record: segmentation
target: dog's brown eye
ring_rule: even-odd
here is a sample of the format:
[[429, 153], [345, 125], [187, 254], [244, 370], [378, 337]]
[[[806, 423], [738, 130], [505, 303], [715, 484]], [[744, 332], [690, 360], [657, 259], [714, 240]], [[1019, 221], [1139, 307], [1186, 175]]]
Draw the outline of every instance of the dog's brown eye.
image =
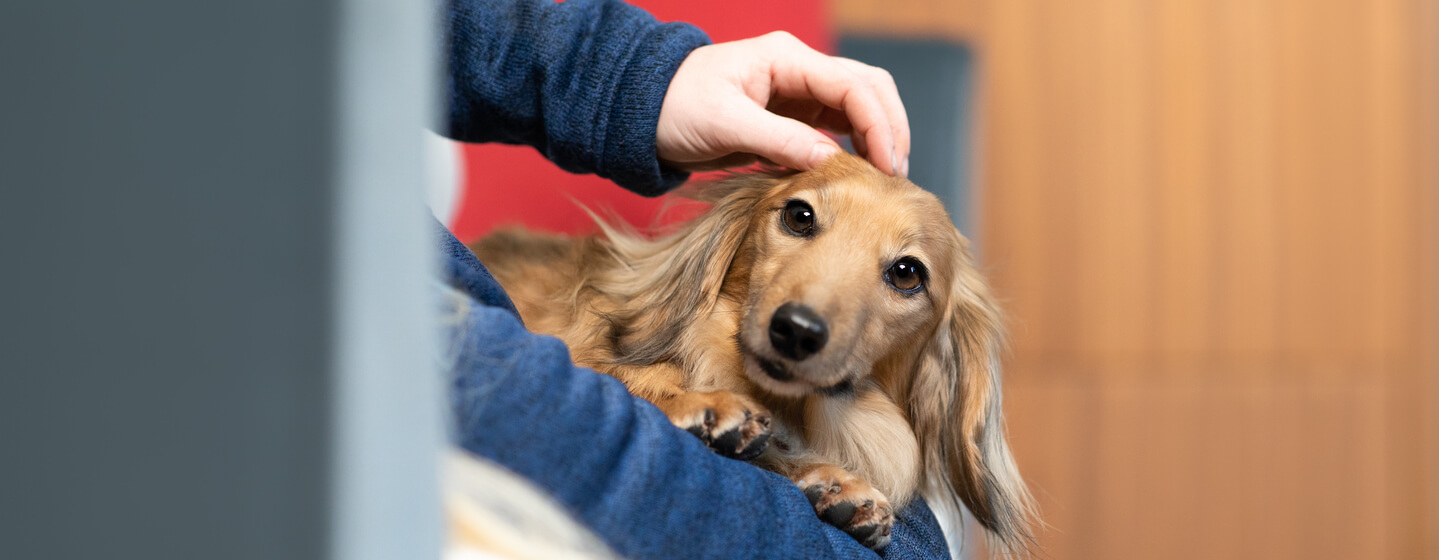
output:
[[885, 272], [884, 276], [887, 283], [902, 293], [909, 294], [917, 293], [923, 289], [926, 273], [924, 267], [918, 260], [911, 257], [903, 257], [890, 266]]
[[815, 226], [815, 216], [812, 207], [802, 200], [790, 200], [783, 209], [782, 218], [783, 225], [787, 228], [790, 233], [798, 236], [807, 237], [813, 235]]

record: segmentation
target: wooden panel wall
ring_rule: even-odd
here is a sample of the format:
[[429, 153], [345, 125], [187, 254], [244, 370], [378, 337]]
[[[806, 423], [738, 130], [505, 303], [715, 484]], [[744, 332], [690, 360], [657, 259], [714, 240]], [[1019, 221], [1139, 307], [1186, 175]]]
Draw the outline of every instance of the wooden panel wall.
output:
[[1414, 559], [1436, 557], [1436, 321], [1436, 118], [1439, 15], [1432, 0], [1017, 0], [916, 1], [836, 0], [834, 14], [842, 32], [948, 36], [974, 45], [980, 68], [980, 207], [982, 257], [1012, 316], [1013, 350], [1008, 362], [1007, 403], [1012, 444], [1052, 527], [1041, 536], [1048, 557], [1059, 559]]

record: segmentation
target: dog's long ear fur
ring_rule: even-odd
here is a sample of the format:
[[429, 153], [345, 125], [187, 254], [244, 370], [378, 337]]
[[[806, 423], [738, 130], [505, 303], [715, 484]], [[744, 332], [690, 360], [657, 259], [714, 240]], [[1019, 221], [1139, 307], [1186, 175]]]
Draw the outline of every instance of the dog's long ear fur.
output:
[[652, 364], [671, 355], [689, 325], [712, 309], [731, 264], [743, 243], [755, 206], [770, 189], [782, 183], [789, 173], [762, 172], [732, 175], [706, 184], [684, 194], [713, 205], [706, 213], [684, 226], [679, 232], [655, 239], [648, 239], [631, 230], [597, 220], [606, 237], [606, 247], [619, 266], [612, 267], [601, 277], [591, 279], [591, 285], [613, 298], [627, 303], [608, 317], [617, 363], [631, 365]]
[[926, 472], [944, 496], [958, 495], [981, 525], [992, 534], [991, 550], [998, 549], [1004, 554], [1022, 554], [1032, 546], [1031, 520], [1035, 518], [1033, 502], [1006, 444], [1002, 414], [999, 354], [1003, 345], [1002, 318], [984, 280], [973, 267], [965, 250], [956, 251], [954, 270], [948, 273], [952, 284], [946, 309], [918, 364], [911, 386], [909, 401], [910, 411], [920, 443]]

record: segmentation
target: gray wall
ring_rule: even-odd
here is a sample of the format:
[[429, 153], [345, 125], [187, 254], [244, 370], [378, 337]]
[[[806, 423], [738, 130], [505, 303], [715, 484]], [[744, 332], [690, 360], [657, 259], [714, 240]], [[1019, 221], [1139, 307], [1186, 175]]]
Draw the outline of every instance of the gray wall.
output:
[[917, 184], [935, 193], [945, 204], [956, 224], [964, 234], [973, 238], [972, 224], [973, 140], [973, 60], [969, 49], [963, 45], [940, 40], [853, 36], [842, 36], [839, 42], [839, 54], [885, 69], [891, 73], [902, 96], [911, 125], [912, 143], [909, 178]]
[[420, 200], [418, 133], [429, 107], [427, 2], [301, 2], [266, 0], [220, 3], [141, 0], [129, 2], [0, 2], [0, 259], [0, 558], [321, 558], [437, 555], [436, 474], [438, 387], [425, 359], [423, 212]]

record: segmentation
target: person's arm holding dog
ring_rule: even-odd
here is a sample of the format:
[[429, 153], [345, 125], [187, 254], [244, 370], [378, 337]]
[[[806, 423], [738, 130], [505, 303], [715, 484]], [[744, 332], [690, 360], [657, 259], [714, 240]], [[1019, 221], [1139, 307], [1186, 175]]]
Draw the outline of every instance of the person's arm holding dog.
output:
[[851, 136], [856, 150], [881, 170], [892, 175], [907, 172], [910, 138], [908, 121], [896, 87], [887, 72], [855, 61], [821, 54], [784, 32], [712, 46], [703, 31], [684, 23], [658, 23], [644, 11], [615, 0], [553, 2], [549, 0], [451, 0], [444, 15], [448, 110], [445, 134], [465, 142], [499, 142], [530, 145], [567, 171], [600, 175], [642, 195], [658, 195], [683, 183], [691, 171], [743, 166], [760, 158], [795, 169], [810, 169], [841, 148], [817, 128]]
[[[839, 149], [819, 128], [853, 136], [856, 149], [887, 174], [907, 172], [909, 127], [893, 83], [881, 70], [818, 53], [783, 33], [709, 47], [705, 34], [686, 24], [660, 24], [641, 10], [614, 0], [449, 0], [445, 16], [445, 52], [450, 64], [446, 132], [460, 141], [528, 144], [568, 171], [598, 174], [640, 194], [658, 195], [683, 183], [689, 171], [747, 164], [757, 158], [806, 170]], [[525, 332], [500, 287], [453, 237], [443, 232], [449, 284], [478, 305], [465, 316], [451, 370], [453, 423], [460, 446], [534, 480], [623, 555], [631, 557], [793, 557], [797, 554], [863, 558], [875, 553], [815, 517], [804, 495], [787, 479], [714, 454], [612, 378], [573, 365], [559, 341]], [[894, 539], [882, 555], [895, 558], [947, 558], [947, 551], [933, 516], [921, 500], [898, 513]]]

